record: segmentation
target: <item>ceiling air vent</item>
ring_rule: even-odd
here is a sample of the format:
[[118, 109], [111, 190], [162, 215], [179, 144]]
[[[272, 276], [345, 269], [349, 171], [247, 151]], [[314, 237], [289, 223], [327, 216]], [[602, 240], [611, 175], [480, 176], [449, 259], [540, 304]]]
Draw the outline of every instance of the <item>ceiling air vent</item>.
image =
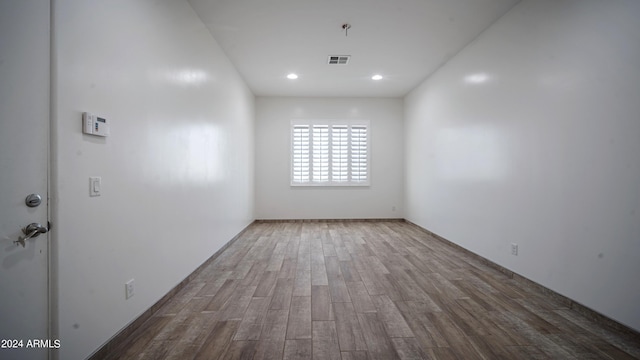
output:
[[347, 65], [350, 59], [350, 55], [334, 55], [328, 57], [328, 64], [331, 65]]

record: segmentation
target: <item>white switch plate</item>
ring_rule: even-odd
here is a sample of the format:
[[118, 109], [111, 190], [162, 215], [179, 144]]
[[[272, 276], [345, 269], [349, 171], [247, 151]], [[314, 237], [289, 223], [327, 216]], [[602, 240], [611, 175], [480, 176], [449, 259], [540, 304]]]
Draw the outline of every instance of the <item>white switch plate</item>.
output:
[[519, 255], [518, 254], [518, 245], [515, 243], [511, 243], [511, 254], [515, 256]]
[[90, 177], [90, 196], [93, 197], [100, 196], [101, 194], [101, 177]]

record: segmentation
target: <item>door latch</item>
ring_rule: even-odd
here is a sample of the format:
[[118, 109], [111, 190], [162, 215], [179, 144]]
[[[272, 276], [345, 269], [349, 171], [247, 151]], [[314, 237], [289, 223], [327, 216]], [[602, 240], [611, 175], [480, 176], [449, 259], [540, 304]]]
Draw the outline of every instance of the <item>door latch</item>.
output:
[[25, 236], [20, 236], [18, 240], [14, 241], [16, 245], [20, 244], [24, 248], [26, 245], [25, 241], [29, 239], [34, 238], [40, 235], [40, 234], [48, 232], [48, 228], [43, 226], [39, 223], [32, 223], [21, 229]]

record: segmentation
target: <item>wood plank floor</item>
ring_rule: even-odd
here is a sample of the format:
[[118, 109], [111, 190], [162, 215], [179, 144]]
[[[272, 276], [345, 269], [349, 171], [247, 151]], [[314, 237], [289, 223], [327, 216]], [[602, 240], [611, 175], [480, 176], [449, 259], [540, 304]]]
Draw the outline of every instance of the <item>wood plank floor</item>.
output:
[[254, 223], [212, 263], [147, 321], [132, 337], [132, 343], [122, 352], [110, 357], [122, 359], [478, 359], [640, 359], [640, 344], [637, 337], [597, 325], [559, 301], [505, 275], [464, 252], [432, 237], [411, 224], [398, 221], [378, 222], [304, 222]]

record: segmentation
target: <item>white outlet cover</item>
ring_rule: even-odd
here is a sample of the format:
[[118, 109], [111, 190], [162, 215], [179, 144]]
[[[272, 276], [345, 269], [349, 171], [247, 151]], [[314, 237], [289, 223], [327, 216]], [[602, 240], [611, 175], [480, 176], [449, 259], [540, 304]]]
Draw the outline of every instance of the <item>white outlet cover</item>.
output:
[[131, 298], [134, 294], [134, 279], [132, 279], [125, 283], [125, 295], [126, 299], [127, 299]]

